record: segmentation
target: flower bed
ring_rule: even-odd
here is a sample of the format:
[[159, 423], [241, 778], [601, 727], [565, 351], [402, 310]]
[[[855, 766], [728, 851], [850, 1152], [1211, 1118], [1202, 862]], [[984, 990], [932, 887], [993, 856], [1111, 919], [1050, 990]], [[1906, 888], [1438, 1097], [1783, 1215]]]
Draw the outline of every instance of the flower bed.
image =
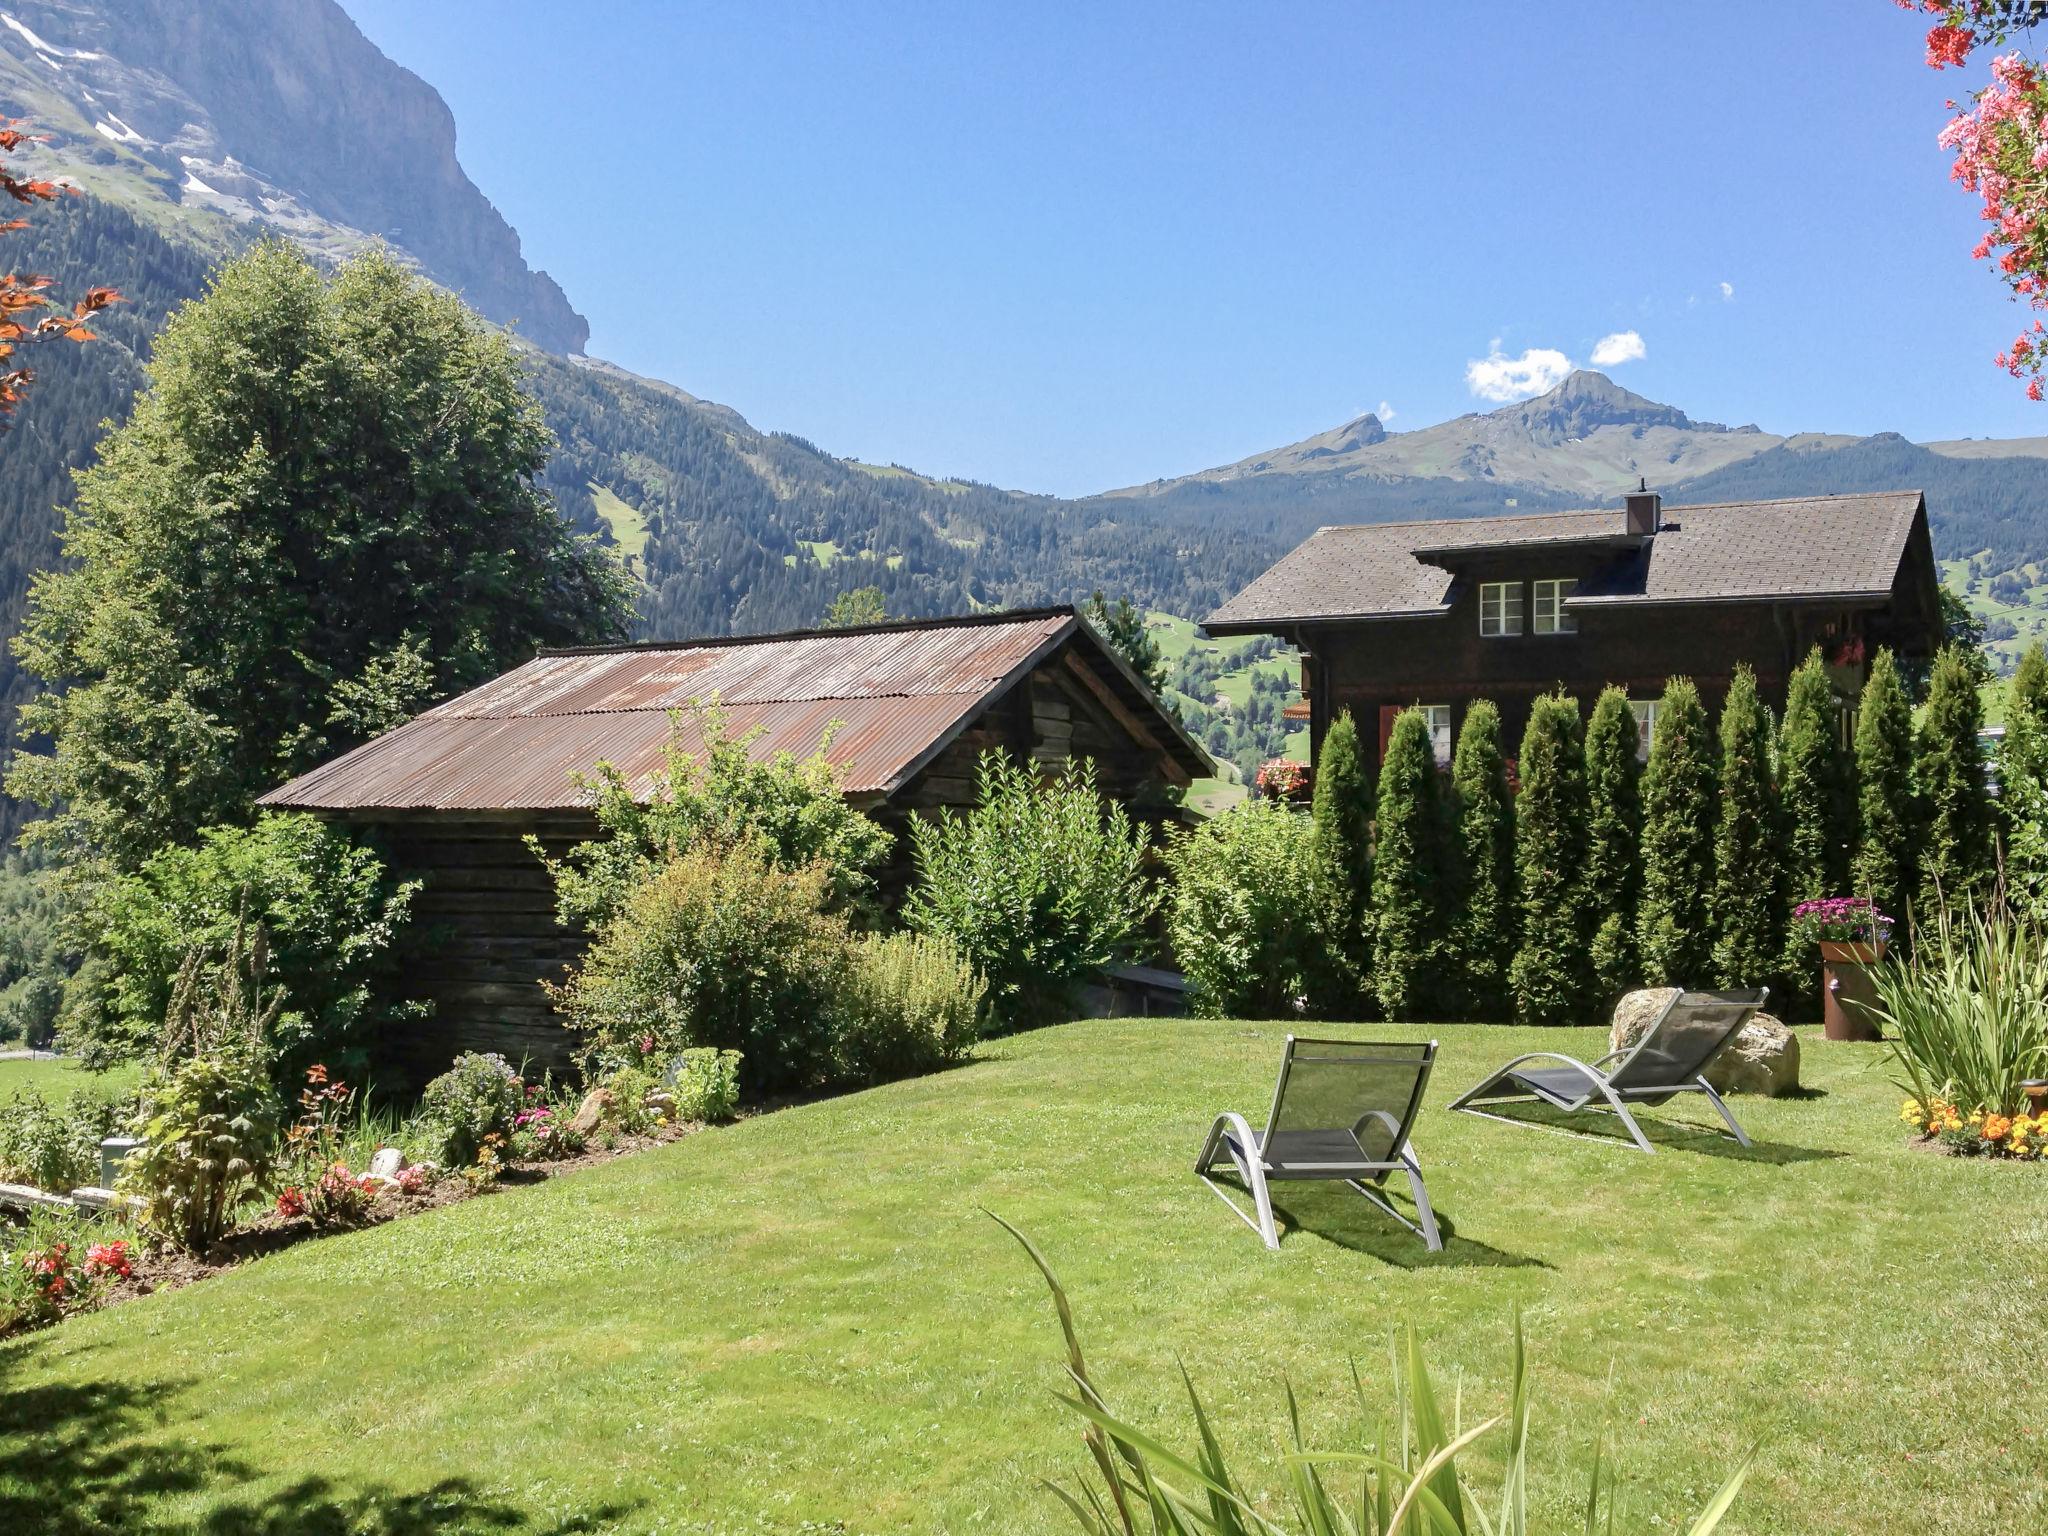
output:
[[2048, 1113], [2009, 1115], [1973, 1110], [1966, 1113], [1948, 1101], [1932, 1096], [1925, 1102], [1909, 1096], [1901, 1107], [1901, 1119], [1914, 1127], [1922, 1139], [1956, 1155], [1993, 1157], [2024, 1161], [2039, 1161], [2048, 1155]]

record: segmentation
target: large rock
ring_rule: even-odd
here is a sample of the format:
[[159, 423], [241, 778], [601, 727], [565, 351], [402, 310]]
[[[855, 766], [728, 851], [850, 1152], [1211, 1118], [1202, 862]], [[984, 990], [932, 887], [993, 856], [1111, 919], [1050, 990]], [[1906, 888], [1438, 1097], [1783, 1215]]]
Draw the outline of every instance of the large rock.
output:
[[612, 1093], [606, 1088], [595, 1088], [587, 1093], [576, 1113], [569, 1123], [569, 1127], [575, 1134], [586, 1137], [593, 1135], [604, 1121], [614, 1102]]
[[[1720, 1092], [1780, 1096], [1797, 1090], [1799, 1083], [1799, 1039], [1782, 1022], [1769, 1014], [1757, 1013], [1709, 1063], [1704, 1076]], [[1610, 1031], [1610, 1048], [1619, 1051], [1635, 1044], [1660, 1015], [1679, 988], [1653, 988], [1627, 993], [1616, 1006]]]

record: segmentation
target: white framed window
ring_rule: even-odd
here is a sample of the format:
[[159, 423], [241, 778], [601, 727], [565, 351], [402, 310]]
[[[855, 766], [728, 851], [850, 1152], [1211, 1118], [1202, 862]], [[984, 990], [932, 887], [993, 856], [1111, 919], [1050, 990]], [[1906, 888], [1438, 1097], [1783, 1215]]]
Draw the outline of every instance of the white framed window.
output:
[[1574, 592], [1578, 584], [1577, 579], [1547, 579], [1534, 582], [1534, 615], [1533, 632], [1538, 635], [1576, 634], [1577, 629], [1576, 617], [1565, 608], [1565, 602]]
[[1657, 718], [1660, 710], [1660, 700], [1631, 700], [1630, 708], [1635, 717], [1639, 733], [1638, 754], [1639, 761], [1647, 761], [1653, 741]]
[[1428, 725], [1435, 759], [1440, 767], [1448, 765], [1451, 760], [1453, 747], [1451, 706], [1446, 705], [1420, 705]]
[[1480, 585], [1480, 632], [1483, 637], [1503, 637], [1518, 636], [1523, 633], [1524, 607], [1523, 584], [1519, 582], [1487, 582]]

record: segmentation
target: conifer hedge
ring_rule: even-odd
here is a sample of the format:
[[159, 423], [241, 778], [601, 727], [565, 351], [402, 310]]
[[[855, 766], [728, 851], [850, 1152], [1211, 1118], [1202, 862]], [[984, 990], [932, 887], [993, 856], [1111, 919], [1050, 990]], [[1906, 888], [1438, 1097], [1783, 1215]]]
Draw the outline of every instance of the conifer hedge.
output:
[[1871, 898], [1884, 913], [1901, 918], [1918, 879], [1915, 849], [1920, 813], [1914, 780], [1912, 707], [1892, 651], [1880, 648], [1873, 659], [1860, 701], [1855, 740], [1855, 767], [1858, 789], [1858, 844], [1852, 864], [1853, 894]]
[[1944, 647], [1935, 660], [1925, 711], [1918, 734], [1914, 767], [1926, 816], [1921, 851], [1919, 899], [1924, 910], [1966, 899], [1993, 874], [1991, 813], [1978, 737], [1982, 722], [1978, 675], [1965, 649], [1953, 644]]
[[1586, 731], [1586, 774], [1589, 808], [1586, 888], [1593, 917], [1589, 954], [1594, 996], [1610, 1000], [1638, 985], [1640, 973], [1636, 928], [1642, 879], [1641, 862], [1642, 811], [1640, 777], [1640, 730], [1624, 689], [1610, 685], [1597, 701]]
[[1521, 936], [1510, 971], [1515, 1013], [1521, 1022], [1541, 1024], [1579, 1023], [1591, 982], [1587, 945], [1585, 895], [1587, 816], [1585, 765], [1578, 701], [1560, 694], [1535, 699], [1518, 761], [1521, 786], [1516, 808], [1517, 875], [1520, 893]]
[[1644, 978], [1651, 985], [1690, 985], [1709, 974], [1712, 962], [1713, 805], [1717, 782], [1708, 717], [1692, 680], [1677, 676], [1669, 681], [1661, 700], [1644, 784], [1643, 889], [1639, 911], [1638, 936]]
[[1324, 928], [1334, 939], [1327, 960], [1308, 981], [1311, 1002], [1322, 1017], [1360, 1018], [1371, 991], [1372, 826], [1374, 811], [1370, 781], [1353, 718], [1348, 711], [1340, 713], [1327, 730], [1315, 766], [1312, 812], [1313, 828], [1312, 850], [1321, 881], [1320, 896], [1329, 905]]
[[1442, 860], [1442, 827], [1437, 767], [1426, 717], [1419, 708], [1408, 708], [1396, 717], [1380, 773], [1372, 880], [1374, 933], [1373, 978], [1375, 994], [1388, 1019], [1400, 1020], [1428, 1018], [1447, 993], [1442, 965], [1448, 946]]
[[1499, 710], [1491, 701], [1479, 700], [1470, 705], [1460, 730], [1452, 764], [1451, 791], [1455, 823], [1452, 852], [1455, 864], [1453, 938], [1461, 1015], [1481, 1020], [1505, 1017], [1509, 999], [1509, 968], [1515, 953], [1519, 924], [1515, 901], [1516, 822], [1503, 753]]
[[1759, 697], [1753, 670], [1743, 664], [1736, 668], [1720, 715], [1718, 820], [1714, 846], [1713, 971], [1719, 985], [1732, 989], [1778, 984], [1787, 925], [1784, 901], [1779, 799], [1772, 764], [1773, 731], [1770, 713]]

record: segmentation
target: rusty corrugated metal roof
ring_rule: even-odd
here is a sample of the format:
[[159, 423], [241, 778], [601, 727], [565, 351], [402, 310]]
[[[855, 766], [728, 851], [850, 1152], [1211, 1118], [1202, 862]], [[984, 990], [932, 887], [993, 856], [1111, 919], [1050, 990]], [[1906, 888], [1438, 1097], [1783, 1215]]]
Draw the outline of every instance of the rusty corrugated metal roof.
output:
[[1081, 625], [1071, 608], [845, 631], [545, 654], [266, 794], [259, 803], [274, 808], [481, 811], [569, 809], [589, 803], [571, 777], [607, 760], [639, 787], [661, 768], [673, 711], [682, 710], [678, 743], [687, 751], [702, 750], [697, 708], [716, 701], [730, 735], [759, 732], [750, 749], [760, 759], [784, 750], [808, 756], [831, 731], [828, 758], [841, 768], [849, 795], [887, 795], [995, 695]]

